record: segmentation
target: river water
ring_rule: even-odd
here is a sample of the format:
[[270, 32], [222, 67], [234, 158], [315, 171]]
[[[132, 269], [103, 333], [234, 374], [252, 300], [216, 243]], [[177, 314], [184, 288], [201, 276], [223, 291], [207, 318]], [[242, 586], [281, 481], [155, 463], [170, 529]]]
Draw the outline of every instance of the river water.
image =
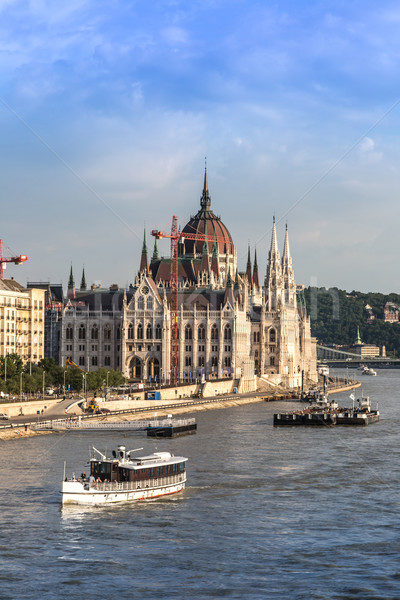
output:
[[[274, 412], [294, 409], [293, 402], [263, 403], [197, 413], [198, 434], [173, 440], [149, 441], [143, 433], [66, 433], [2, 442], [0, 446], [1, 473], [0, 490], [0, 599], [167, 599], [299, 599], [387, 600], [400, 598], [399, 454], [399, 398], [400, 370], [380, 370], [377, 377], [362, 377], [363, 392], [370, 395], [373, 407], [378, 400], [382, 420], [365, 428], [273, 428], [272, 417]], [[187, 489], [181, 494], [156, 501], [96, 508], [60, 507], [59, 487], [66, 459], [68, 474], [84, 470], [92, 442], [99, 450], [112, 449], [122, 442], [130, 449], [144, 446], [145, 451], [166, 450], [189, 457]], [[347, 393], [334, 396], [342, 405], [351, 405]]]

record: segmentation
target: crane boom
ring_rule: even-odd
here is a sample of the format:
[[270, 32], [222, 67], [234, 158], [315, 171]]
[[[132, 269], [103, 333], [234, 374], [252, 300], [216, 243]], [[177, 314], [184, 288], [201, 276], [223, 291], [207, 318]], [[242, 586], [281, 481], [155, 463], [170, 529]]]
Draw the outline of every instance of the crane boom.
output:
[[3, 279], [4, 266], [2, 266], [6, 263], [7, 263], [11, 262], [17, 265], [19, 265], [28, 260], [28, 256], [24, 255], [5, 257], [3, 255], [3, 241], [4, 240], [0, 239], [0, 279]]

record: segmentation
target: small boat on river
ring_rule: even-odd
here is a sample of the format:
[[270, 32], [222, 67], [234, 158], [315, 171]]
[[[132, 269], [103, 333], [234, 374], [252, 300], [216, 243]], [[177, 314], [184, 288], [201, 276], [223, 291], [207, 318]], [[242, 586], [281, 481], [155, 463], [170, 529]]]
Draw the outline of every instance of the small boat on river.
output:
[[377, 375], [376, 371], [372, 368], [371, 367], [363, 366], [362, 369], [362, 375], [377, 376]]
[[152, 499], [181, 492], [185, 487], [186, 479], [186, 466], [187, 458], [176, 456], [169, 452], [155, 452], [149, 455], [136, 455], [143, 448], [132, 450], [127, 452], [125, 446], [119, 446], [117, 451], [113, 451], [110, 458], [93, 447], [93, 455], [89, 462], [90, 472], [88, 478], [84, 472], [77, 478], [73, 474], [72, 478], [64, 477], [61, 490], [62, 498], [62, 504], [75, 504], [96, 505], [130, 501]]

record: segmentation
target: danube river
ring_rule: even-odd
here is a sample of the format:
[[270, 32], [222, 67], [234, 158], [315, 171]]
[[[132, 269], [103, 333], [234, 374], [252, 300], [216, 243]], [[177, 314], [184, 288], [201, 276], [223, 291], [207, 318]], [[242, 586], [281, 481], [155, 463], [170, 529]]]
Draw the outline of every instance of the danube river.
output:
[[[1, 476], [0, 489], [0, 596], [2, 600], [29, 599], [140, 599], [296, 599], [387, 600], [400, 598], [399, 453], [400, 408], [399, 404], [400, 370], [380, 370], [377, 377], [361, 377], [364, 393], [369, 394], [374, 408], [378, 401], [382, 421], [365, 428], [272, 428], [272, 413], [299, 407], [288, 402], [259, 403], [197, 414], [198, 434], [173, 440], [149, 441], [143, 434], [83, 433], [55, 434], [0, 443]], [[100, 450], [111, 449], [124, 442], [128, 449], [144, 446], [145, 451], [168, 450], [188, 457], [188, 486], [182, 494], [160, 501], [95, 508], [60, 508], [59, 490], [66, 459], [68, 475], [85, 469], [91, 442]], [[342, 405], [351, 405], [347, 393], [334, 396]]]

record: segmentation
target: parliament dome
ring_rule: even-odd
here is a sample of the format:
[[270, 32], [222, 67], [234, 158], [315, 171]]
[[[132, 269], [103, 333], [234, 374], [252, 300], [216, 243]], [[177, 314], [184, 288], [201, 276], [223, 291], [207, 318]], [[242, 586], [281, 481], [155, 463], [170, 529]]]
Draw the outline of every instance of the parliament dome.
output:
[[[207, 240], [208, 251], [211, 255], [215, 241], [218, 245], [218, 251], [220, 255], [234, 255], [234, 247], [232, 238], [228, 230], [219, 217], [215, 215], [211, 209], [211, 200], [208, 189], [207, 178], [207, 171], [205, 171], [203, 192], [200, 201], [200, 209], [195, 216], [191, 217], [189, 221], [182, 230], [182, 233], [207, 235], [211, 238]], [[203, 247], [205, 242], [201, 240], [193, 240], [185, 239], [183, 247], [180, 245], [179, 255], [187, 254], [185, 255], [203, 254]]]

